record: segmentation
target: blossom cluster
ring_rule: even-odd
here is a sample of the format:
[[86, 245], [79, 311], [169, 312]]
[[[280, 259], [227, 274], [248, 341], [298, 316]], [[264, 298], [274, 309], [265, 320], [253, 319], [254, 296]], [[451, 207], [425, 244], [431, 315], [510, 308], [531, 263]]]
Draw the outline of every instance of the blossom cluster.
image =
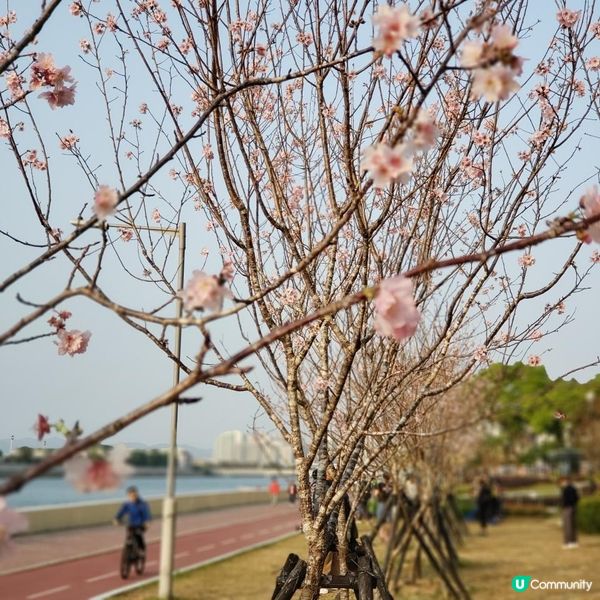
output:
[[68, 311], [61, 311], [48, 319], [48, 324], [55, 329], [55, 333], [58, 340], [54, 343], [58, 346], [58, 354], [72, 356], [85, 353], [88, 347], [89, 341], [92, 335], [90, 331], [70, 330], [66, 330], [66, 321], [73, 315]]
[[420, 22], [419, 18], [411, 14], [406, 4], [396, 7], [384, 4], [379, 6], [378, 10], [373, 17], [373, 24], [378, 27], [378, 33], [373, 42], [373, 46], [376, 51], [380, 52], [389, 57], [395, 52], [399, 50], [407, 39], [415, 37], [417, 35]]
[[[74, 104], [75, 98], [76, 84], [70, 74], [70, 67], [68, 66], [61, 68], [56, 67], [54, 60], [51, 54], [39, 53], [31, 67], [30, 86], [30, 90], [36, 90], [42, 88], [52, 88], [40, 94], [40, 98], [46, 99], [52, 109], [58, 108]], [[71, 82], [73, 85], [66, 85]]]
[[94, 196], [94, 202], [93, 209], [98, 219], [103, 220], [115, 212], [116, 207], [118, 203], [118, 194], [115, 189], [107, 185], [100, 185]]
[[[586, 218], [592, 218], [600, 215], [600, 194], [598, 186], [593, 186], [586, 191], [580, 200], [580, 205]], [[600, 221], [597, 221], [589, 226], [584, 235], [584, 241], [588, 242], [593, 241], [600, 244]]]
[[234, 273], [233, 265], [230, 261], [226, 261], [219, 275], [210, 275], [198, 270], [194, 270], [190, 279], [183, 290], [179, 292], [178, 296], [182, 299], [185, 310], [189, 312], [200, 310], [221, 311], [224, 299], [231, 296], [231, 291], [224, 285], [228, 282], [232, 281]]
[[27, 529], [27, 520], [23, 515], [9, 508], [8, 507], [4, 498], [0, 496], [0, 558], [7, 553], [11, 552], [13, 548], [11, 537], [15, 534], [23, 531]]
[[121, 485], [122, 481], [133, 473], [133, 468], [126, 461], [129, 455], [129, 450], [121, 444], [116, 446], [111, 450], [106, 458], [97, 456], [89, 456], [84, 453], [79, 454], [64, 463], [65, 475], [66, 480], [77, 490], [84, 493], [116, 489]]
[[399, 341], [412, 336], [415, 332], [421, 317], [413, 299], [413, 283], [402, 274], [385, 280], [380, 283], [374, 300], [375, 314], [375, 330], [382, 335], [393, 338]]
[[361, 163], [361, 172], [367, 172], [373, 180], [374, 187], [380, 189], [395, 181], [405, 184], [409, 181], [414, 165], [413, 154], [417, 151], [425, 151], [434, 146], [439, 133], [439, 129], [430, 113], [424, 110], [419, 110], [414, 119], [409, 133], [410, 137], [409, 141], [391, 146], [384, 142], [380, 142], [367, 148], [363, 153]]
[[463, 46], [461, 60], [461, 66], [468, 69], [473, 69], [472, 96], [477, 97], [483, 97], [489, 102], [495, 102], [506, 99], [521, 86], [514, 78], [522, 73], [523, 58], [516, 56], [513, 52], [518, 44], [518, 40], [507, 25], [497, 25], [492, 28], [489, 41], [468, 41]]

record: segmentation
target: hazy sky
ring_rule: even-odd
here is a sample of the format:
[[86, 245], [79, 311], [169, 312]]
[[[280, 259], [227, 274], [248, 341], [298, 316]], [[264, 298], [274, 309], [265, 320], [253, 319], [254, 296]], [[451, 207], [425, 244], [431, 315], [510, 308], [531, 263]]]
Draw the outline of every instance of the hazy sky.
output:
[[[0, 348], [0, 366], [2, 409], [0, 438], [32, 436], [32, 422], [38, 412], [70, 422], [80, 418], [84, 430], [89, 432], [168, 388], [172, 377], [172, 366], [152, 344], [109, 312], [83, 300], [73, 300], [62, 306], [75, 314], [69, 327], [91, 330], [93, 334], [88, 353], [71, 358], [58, 355], [51, 339], [47, 338], [32, 343]], [[79, 83], [76, 107], [52, 111], [40, 100], [33, 98], [40, 126], [46, 134], [53, 171], [54, 204], [53, 223], [67, 232], [71, 229], [69, 222], [91, 196], [90, 189], [69, 157], [62, 156], [53, 134], [65, 135], [71, 128], [81, 139], [82, 147], [92, 153], [102, 172], [115, 184], [112, 165], [106, 142], [105, 114], [89, 69], [77, 57], [80, 37], [89, 37], [80, 20], [69, 17], [66, 2], [40, 38], [39, 51], [52, 50], [58, 65], [70, 64]], [[600, 275], [596, 272], [588, 281], [591, 290], [580, 294], [567, 306], [576, 319], [567, 329], [540, 342], [534, 351], [542, 356], [552, 378], [593, 360], [599, 354], [597, 341], [599, 330], [597, 312]], [[200, 392], [204, 398], [200, 404], [182, 407], [179, 429], [180, 442], [203, 448], [211, 447], [215, 436], [225, 429], [247, 429], [259, 407], [250, 395], [207, 388]], [[33, 222], [34, 216], [22, 190], [14, 160], [4, 141], [0, 146], [0, 172], [2, 176], [4, 209], [0, 217], [0, 228], [38, 243], [43, 241]], [[14, 300], [17, 293], [34, 302], [41, 302], [63, 288], [66, 261], [61, 257], [30, 276], [21, 280], [0, 297], [0, 326], [3, 330], [28, 311]], [[168, 442], [169, 410], [162, 410], [127, 429], [113, 440], [161, 444]], [[201, 247], [215, 243], [205, 238], [205, 218], [191, 210], [186, 218], [190, 234], [187, 253], [187, 272], [202, 266]], [[38, 254], [39, 250], [16, 245], [0, 235], [0, 278], [5, 276]], [[101, 283], [108, 293], [117, 293], [120, 301], [134, 305], [139, 290], [119, 267], [102, 273]], [[594, 169], [598, 169], [600, 153], [587, 151], [574, 160], [561, 185], [562, 192], [566, 194]], [[539, 274], [551, 272], [564, 254], [564, 242], [534, 251]], [[216, 339], [225, 335], [243, 345], [234, 320], [227, 331], [222, 325], [214, 329]], [[184, 332], [185, 352], [191, 357], [197, 350], [193, 332]], [[525, 308], [520, 318], [522, 322], [537, 317], [539, 304]], [[148, 98], [140, 97], [133, 101], [127, 119], [136, 118], [139, 101], [150, 101], [151, 91]], [[530, 57], [540, 50], [530, 41], [523, 41], [523, 54]], [[28, 336], [48, 331], [42, 323], [22, 332]], [[96, 4], [98, 15], [110, 10], [112, 1]], [[579, 261], [587, 267], [592, 248], [585, 248]], [[134, 245], [124, 251], [131, 264], [136, 264]], [[554, 27], [552, 10], [543, 26], [545, 32]], [[596, 368], [583, 372], [578, 378], [587, 379], [600, 371]], [[19, 18], [26, 22], [26, 9], [19, 9]], [[132, 75], [134, 82], [143, 75], [134, 69]], [[92, 232], [85, 240], [97, 239], [97, 233]], [[600, 42], [596, 42], [596, 54], [600, 55]], [[150, 291], [146, 307], [153, 304]], [[575, 207], [577, 199], [575, 195], [569, 203]], [[151, 90], [146, 81], [142, 90]]]

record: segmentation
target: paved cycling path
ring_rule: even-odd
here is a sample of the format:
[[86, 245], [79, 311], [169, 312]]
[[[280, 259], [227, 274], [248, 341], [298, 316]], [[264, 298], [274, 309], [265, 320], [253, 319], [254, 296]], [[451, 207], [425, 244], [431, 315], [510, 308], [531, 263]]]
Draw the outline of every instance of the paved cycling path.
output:
[[[0, 561], [0, 599], [8, 600], [84, 600], [127, 584], [155, 577], [158, 573], [159, 542], [160, 522], [155, 520], [147, 533], [147, 554], [146, 571], [142, 577], [132, 574], [126, 582], [119, 577], [118, 568], [124, 531], [116, 527], [99, 527], [61, 533], [20, 537], [16, 539], [17, 553], [11, 558]], [[175, 565], [177, 569], [223, 556], [294, 531], [299, 522], [297, 507], [281, 504], [276, 506], [264, 505], [205, 512], [180, 517], [175, 552]], [[43, 561], [61, 561], [47, 566], [33, 566]], [[14, 569], [23, 569], [18, 571], [6, 572]]]

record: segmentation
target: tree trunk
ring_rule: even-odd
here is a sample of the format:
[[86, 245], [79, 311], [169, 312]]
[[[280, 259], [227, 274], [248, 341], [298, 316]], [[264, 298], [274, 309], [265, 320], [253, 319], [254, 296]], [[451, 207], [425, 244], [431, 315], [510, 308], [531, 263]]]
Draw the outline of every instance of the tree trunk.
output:
[[324, 541], [322, 539], [308, 546], [307, 568], [300, 597], [301, 600], [318, 600], [319, 596], [321, 577], [325, 558], [324, 545]]

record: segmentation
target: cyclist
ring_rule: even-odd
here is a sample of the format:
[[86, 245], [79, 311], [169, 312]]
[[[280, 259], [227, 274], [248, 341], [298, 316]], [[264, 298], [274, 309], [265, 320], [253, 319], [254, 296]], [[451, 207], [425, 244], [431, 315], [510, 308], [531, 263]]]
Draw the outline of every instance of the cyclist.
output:
[[127, 489], [128, 499], [121, 507], [115, 517], [115, 524], [121, 524], [123, 517], [127, 516], [127, 523], [128, 529], [135, 538], [139, 549], [140, 553], [145, 554], [146, 547], [144, 537], [144, 532], [146, 528], [146, 524], [151, 518], [150, 510], [148, 504], [140, 497], [137, 489], [134, 485]]

